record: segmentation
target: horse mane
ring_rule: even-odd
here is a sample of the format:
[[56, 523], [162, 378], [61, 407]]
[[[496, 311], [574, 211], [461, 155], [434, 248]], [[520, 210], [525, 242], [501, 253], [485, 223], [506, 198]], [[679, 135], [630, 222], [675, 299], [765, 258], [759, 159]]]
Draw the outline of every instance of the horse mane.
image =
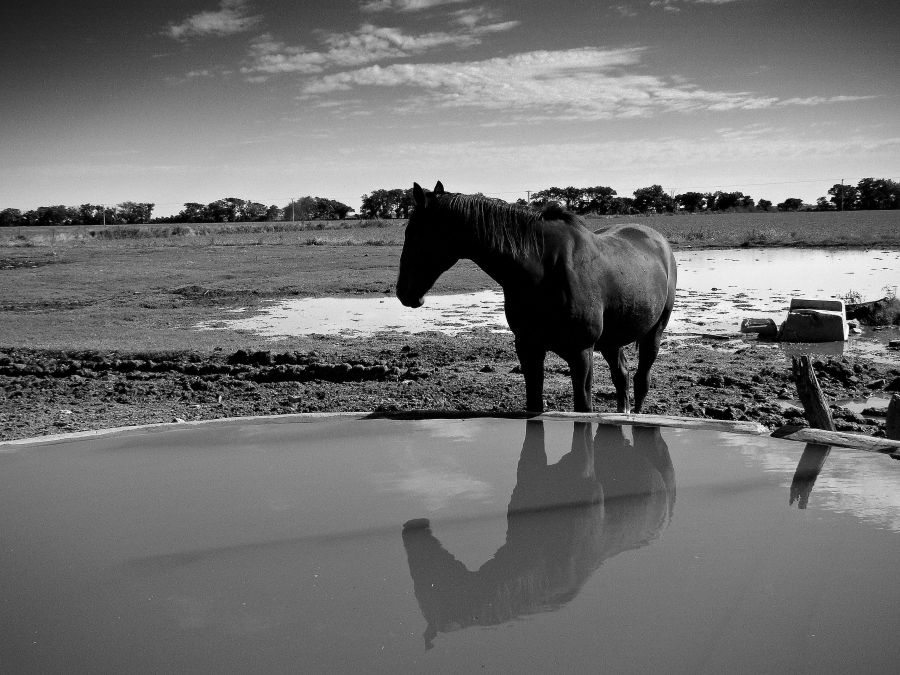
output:
[[449, 212], [460, 217], [473, 228], [473, 233], [481, 243], [492, 250], [509, 253], [518, 259], [541, 254], [543, 250], [543, 236], [538, 224], [544, 221], [557, 220], [571, 225], [582, 222], [578, 216], [561, 208], [558, 204], [553, 203], [540, 211], [524, 206], [478, 195], [449, 194], [438, 202]]

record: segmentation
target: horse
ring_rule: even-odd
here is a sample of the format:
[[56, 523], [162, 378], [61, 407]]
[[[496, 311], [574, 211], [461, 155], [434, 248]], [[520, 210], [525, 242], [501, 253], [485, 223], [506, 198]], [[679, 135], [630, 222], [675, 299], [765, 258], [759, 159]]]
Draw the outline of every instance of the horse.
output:
[[441, 275], [461, 259], [470, 259], [503, 288], [505, 312], [525, 382], [527, 412], [543, 413], [544, 362], [548, 351], [558, 354], [570, 367], [575, 412], [592, 412], [593, 351], [599, 351], [609, 365], [619, 412], [630, 412], [628, 366], [623, 347], [636, 342], [638, 346], [638, 364], [634, 379], [634, 412], [640, 412], [649, 387], [649, 375], [674, 304], [677, 274], [675, 259], [666, 238], [652, 228], [634, 224], [608, 226], [592, 232], [580, 217], [555, 205], [539, 211], [489, 198], [445, 192], [440, 180], [430, 193], [415, 182], [413, 189], [414, 208], [406, 228], [396, 288], [397, 297], [406, 307], [421, 307], [425, 295]]

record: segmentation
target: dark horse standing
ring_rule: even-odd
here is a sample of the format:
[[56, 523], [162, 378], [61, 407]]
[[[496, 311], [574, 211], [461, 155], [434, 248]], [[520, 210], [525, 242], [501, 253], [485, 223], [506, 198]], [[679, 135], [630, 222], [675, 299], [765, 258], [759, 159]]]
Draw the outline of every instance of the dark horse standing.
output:
[[649, 375], [675, 300], [676, 264], [667, 240], [656, 231], [643, 225], [617, 225], [591, 232], [580, 218], [557, 207], [540, 213], [483, 197], [446, 193], [439, 181], [431, 193], [413, 184], [415, 208], [407, 226], [397, 285], [397, 296], [405, 306], [418, 307], [439, 276], [462, 258], [469, 258], [503, 287], [505, 311], [525, 379], [527, 411], [543, 412], [544, 359], [548, 350], [556, 353], [569, 364], [573, 385], [575, 411], [592, 411], [593, 350], [599, 351], [609, 363], [619, 412], [629, 412], [628, 371], [623, 346], [638, 342], [639, 357], [634, 386], [634, 410], [639, 413], [649, 386]]

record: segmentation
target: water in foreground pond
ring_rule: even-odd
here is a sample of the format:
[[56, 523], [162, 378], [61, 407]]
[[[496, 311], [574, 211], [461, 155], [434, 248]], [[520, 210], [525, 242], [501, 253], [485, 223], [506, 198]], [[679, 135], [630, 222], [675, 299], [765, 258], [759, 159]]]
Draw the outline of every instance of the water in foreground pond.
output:
[[896, 563], [900, 549], [900, 465], [883, 455], [835, 448], [831, 452], [782, 439], [695, 430], [584, 424], [565, 420], [461, 419], [396, 420], [344, 418], [239, 421], [0, 448], [0, 598], [0, 661], [8, 673], [95, 672], [296, 672], [300, 663], [310, 672], [594, 672], [714, 672], [895, 673], [900, 643], [886, 636], [897, 617]]
[[[758, 249], [677, 251], [679, 271], [677, 304], [668, 330], [669, 336], [709, 333], [736, 334], [741, 319], [747, 317], [771, 317], [777, 322], [783, 321], [791, 297], [831, 298], [855, 291], [865, 300], [884, 297], [886, 288], [896, 288], [900, 263], [900, 250]], [[309, 298], [274, 301], [251, 315], [238, 311], [236, 317], [196, 325], [198, 329], [224, 328], [249, 331], [273, 338], [310, 334], [337, 334], [362, 337], [382, 331], [419, 332], [435, 330], [455, 335], [480, 326], [506, 331], [502, 294], [498, 289], [473, 293], [427, 296], [425, 306], [415, 310], [403, 307], [394, 297]]]

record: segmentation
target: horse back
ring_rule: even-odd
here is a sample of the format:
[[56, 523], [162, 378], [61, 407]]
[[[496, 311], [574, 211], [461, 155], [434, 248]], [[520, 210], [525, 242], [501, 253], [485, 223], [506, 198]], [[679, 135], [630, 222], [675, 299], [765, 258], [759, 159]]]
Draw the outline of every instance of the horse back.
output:
[[676, 279], [676, 265], [670, 245], [664, 236], [655, 229], [639, 224], [621, 224], [596, 229], [593, 234], [593, 250], [586, 253], [593, 261], [593, 268], [599, 272], [606, 271], [604, 282], [620, 292], [627, 292], [627, 287], [646, 292], [647, 284], [660, 286], [660, 280], [664, 278], [666, 289], [674, 292]]

